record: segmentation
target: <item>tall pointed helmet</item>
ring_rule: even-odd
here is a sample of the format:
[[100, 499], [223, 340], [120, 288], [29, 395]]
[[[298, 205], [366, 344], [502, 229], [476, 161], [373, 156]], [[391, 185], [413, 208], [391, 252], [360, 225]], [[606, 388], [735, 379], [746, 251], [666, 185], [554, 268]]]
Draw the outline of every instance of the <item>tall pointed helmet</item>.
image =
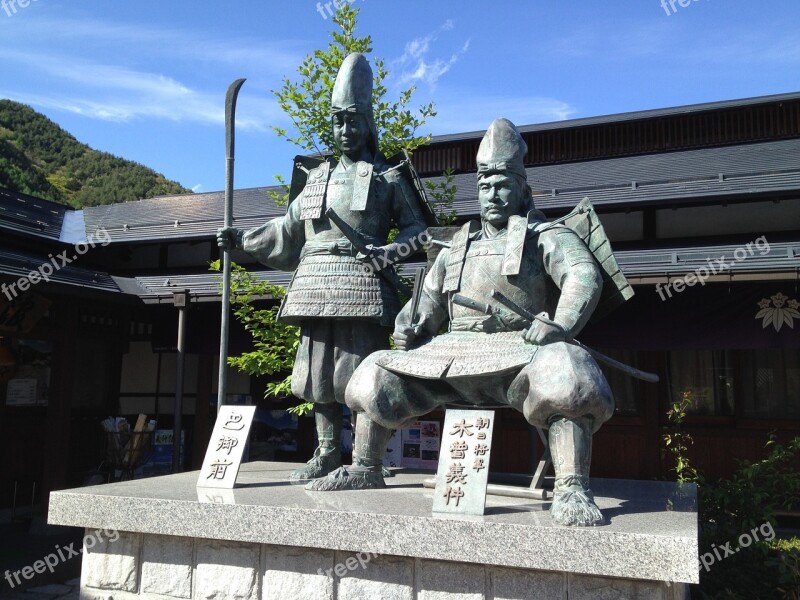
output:
[[527, 146], [519, 132], [512, 122], [504, 118], [498, 118], [492, 122], [481, 142], [476, 158], [479, 178], [496, 173], [510, 173], [517, 174], [526, 180], [526, 173], [524, 165], [524, 159], [528, 150]]
[[360, 53], [351, 53], [344, 60], [339, 70], [334, 84], [331, 101], [331, 114], [335, 115], [343, 112], [350, 112], [360, 114], [366, 118], [372, 137], [369, 146], [373, 154], [377, 153], [379, 140], [375, 123], [372, 104], [373, 82], [373, 72], [366, 58]]

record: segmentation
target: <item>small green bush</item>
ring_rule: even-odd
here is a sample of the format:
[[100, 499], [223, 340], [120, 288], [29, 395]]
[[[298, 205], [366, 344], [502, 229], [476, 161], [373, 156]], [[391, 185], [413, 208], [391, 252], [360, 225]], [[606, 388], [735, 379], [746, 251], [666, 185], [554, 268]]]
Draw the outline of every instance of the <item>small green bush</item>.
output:
[[[712, 482], [707, 480], [702, 473], [691, 466], [685, 454], [692, 441], [691, 436], [682, 430], [686, 407], [685, 398], [672, 405], [667, 416], [671, 426], [662, 436], [664, 455], [672, 459], [677, 481], [696, 483], [698, 488], [700, 535], [700, 555], [709, 557], [709, 568], [701, 567], [700, 585], [692, 590], [692, 598], [736, 600], [764, 600], [781, 599], [798, 600], [800, 596], [800, 538], [775, 539], [776, 511], [800, 510], [800, 474], [796, 467], [800, 452], [800, 436], [785, 445], [778, 443], [776, 436], [771, 433], [765, 446], [767, 455], [757, 462], [741, 461], [731, 477]], [[756, 539], [746, 545], [739, 542], [747, 534]], [[727, 545], [733, 551], [732, 555], [720, 550]]]

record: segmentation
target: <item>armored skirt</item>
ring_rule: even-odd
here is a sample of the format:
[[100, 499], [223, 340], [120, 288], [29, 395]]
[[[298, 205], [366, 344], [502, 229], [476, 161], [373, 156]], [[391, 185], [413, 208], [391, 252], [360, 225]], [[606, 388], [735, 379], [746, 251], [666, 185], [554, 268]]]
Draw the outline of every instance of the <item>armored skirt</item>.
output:
[[374, 422], [391, 429], [400, 428], [433, 409], [442, 406], [509, 406], [521, 411], [530, 424], [546, 429], [553, 418], [589, 416], [595, 430], [613, 414], [614, 402], [607, 381], [592, 357], [580, 347], [562, 342], [541, 346], [527, 344], [517, 331], [489, 334], [474, 332], [450, 332], [407, 352], [387, 351], [368, 356], [355, 372], [347, 389], [346, 400], [349, 407], [358, 412], [365, 412]]

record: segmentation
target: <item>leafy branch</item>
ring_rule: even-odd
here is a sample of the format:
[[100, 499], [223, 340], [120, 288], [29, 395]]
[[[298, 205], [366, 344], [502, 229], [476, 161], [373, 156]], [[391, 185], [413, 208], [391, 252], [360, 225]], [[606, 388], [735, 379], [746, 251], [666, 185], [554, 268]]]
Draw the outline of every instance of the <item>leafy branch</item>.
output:
[[[292, 370], [294, 359], [299, 343], [300, 332], [299, 327], [277, 322], [278, 304], [263, 309], [256, 306], [256, 301], [269, 299], [280, 300], [286, 295], [286, 289], [258, 279], [241, 266], [233, 263], [231, 282], [231, 303], [235, 317], [252, 337], [254, 350], [228, 358], [228, 364], [251, 376], [267, 376], [282, 375]], [[291, 374], [276, 382], [267, 382], [265, 396], [284, 397], [291, 395]], [[221, 271], [220, 261], [211, 262], [211, 271]]]

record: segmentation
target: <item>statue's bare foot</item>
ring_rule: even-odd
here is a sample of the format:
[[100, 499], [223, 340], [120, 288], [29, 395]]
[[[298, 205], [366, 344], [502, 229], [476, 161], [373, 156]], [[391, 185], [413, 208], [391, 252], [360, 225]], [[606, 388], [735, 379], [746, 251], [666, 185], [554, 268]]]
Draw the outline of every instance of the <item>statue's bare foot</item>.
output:
[[289, 477], [290, 480], [306, 480], [324, 477], [342, 466], [341, 455], [340, 451], [337, 449], [329, 453], [321, 454], [319, 447], [310, 461], [309, 460], [305, 466], [292, 472]]
[[384, 478], [388, 478], [393, 477], [395, 476], [393, 471], [390, 470], [384, 466], [383, 468], [382, 466], [382, 475]]
[[374, 489], [385, 488], [385, 483], [380, 470], [353, 465], [353, 466], [342, 467], [332, 472], [325, 477], [311, 482], [304, 488], [313, 491], [328, 491]]
[[560, 525], [585, 527], [603, 525], [605, 521], [603, 516], [593, 499], [591, 491], [579, 489], [574, 489], [555, 493], [552, 505], [550, 510], [553, 520]]

